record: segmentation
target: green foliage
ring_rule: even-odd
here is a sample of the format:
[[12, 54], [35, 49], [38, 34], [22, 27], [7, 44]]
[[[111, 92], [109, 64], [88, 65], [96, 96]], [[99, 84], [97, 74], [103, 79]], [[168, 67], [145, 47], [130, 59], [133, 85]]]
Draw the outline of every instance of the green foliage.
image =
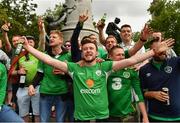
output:
[[[64, 11], [63, 5], [60, 3], [58, 4], [56, 4], [54, 10], [48, 9], [46, 11], [43, 16], [45, 17], [43, 18], [50, 17], [51, 17], [55, 20], [57, 20], [62, 12]], [[62, 30], [61, 29], [64, 23], [63, 22], [59, 25], [61, 26], [56, 29]], [[45, 20], [45, 24], [47, 27], [47, 23]]]
[[13, 37], [11, 36], [16, 34], [23, 35], [32, 35], [38, 38], [39, 33], [36, 27], [36, 29], [33, 27], [36, 26], [37, 28], [37, 16], [35, 13], [35, 9], [37, 8], [37, 4], [32, 3], [33, 0], [1, 0], [0, 7], [0, 23], [1, 25], [4, 24], [5, 21], [10, 22], [12, 27], [9, 32], [9, 38]]
[[133, 35], [132, 40], [133, 38], [133, 41], [137, 42], [138, 41], [140, 36], [140, 32], [134, 32]]
[[175, 39], [176, 40], [176, 44], [174, 45], [174, 49], [177, 54], [180, 54], [180, 1], [178, 0], [173, 1], [161, 0], [155, 0], [157, 1], [153, 2], [148, 10], [152, 15], [152, 20], [150, 20], [150, 24], [152, 28], [156, 31], [157, 31], [163, 32], [165, 38], [170, 38], [170, 37]]
[[[6, 22], [10, 22], [12, 27], [8, 33], [10, 40], [12, 37], [12, 36], [17, 34], [20, 35], [33, 35], [38, 42], [39, 37], [38, 24], [37, 25], [38, 17], [35, 12], [36, 8], [38, 7], [37, 4], [33, 3], [33, 0], [0, 0], [0, 26], [2, 25]], [[57, 4], [59, 5], [56, 5], [55, 9], [53, 10], [48, 9], [43, 16], [44, 16], [45, 19], [47, 16], [51, 16], [56, 19], [58, 19], [59, 16], [63, 10], [63, 7], [61, 3]], [[2, 37], [2, 35], [0, 32], [0, 37]], [[45, 24], [46, 25], [47, 25], [46, 21]], [[60, 25], [60, 27], [59, 30], [61, 27]]]

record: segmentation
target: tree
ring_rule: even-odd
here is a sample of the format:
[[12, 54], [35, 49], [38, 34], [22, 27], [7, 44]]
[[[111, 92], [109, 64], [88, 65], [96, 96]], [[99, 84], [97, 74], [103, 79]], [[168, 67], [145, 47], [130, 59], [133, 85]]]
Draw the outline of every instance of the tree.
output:
[[154, 0], [151, 5], [149, 9], [148, 10], [152, 16], [152, 19], [149, 21], [152, 28], [156, 31], [164, 32], [163, 33], [165, 38], [169, 38], [171, 37], [175, 39], [176, 40], [176, 44], [174, 45], [174, 49], [177, 54], [180, 54], [180, 1], [178, 0], [168, 1], [170, 0]]
[[[51, 9], [46, 10], [45, 14], [43, 15], [45, 19], [46, 30], [49, 35], [50, 30], [55, 29], [61, 30], [62, 26], [64, 25], [64, 21], [60, 22], [58, 21], [60, 21], [62, 16], [64, 13], [65, 5], [63, 5], [61, 3], [57, 4], [56, 3], [54, 10], [49, 10]], [[52, 23], [51, 24], [54, 22], [56, 23], [54, 27], [52, 27], [48, 24]]]
[[[32, 35], [36, 37], [38, 37], [37, 17], [37, 15], [35, 13], [35, 9], [37, 8], [37, 4], [32, 3], [33, 0], [1, 0], [0, 7], [0, 22], [1, 26], [4, 22], [5, 21], [10, 22], [12, 24], [12, 28], [9, 33], [9, 35], [10, 37], [15, 34], [26, 35]], [[37, 29], [34, 28], [35, 23], [36, 23], [36, 27]]]

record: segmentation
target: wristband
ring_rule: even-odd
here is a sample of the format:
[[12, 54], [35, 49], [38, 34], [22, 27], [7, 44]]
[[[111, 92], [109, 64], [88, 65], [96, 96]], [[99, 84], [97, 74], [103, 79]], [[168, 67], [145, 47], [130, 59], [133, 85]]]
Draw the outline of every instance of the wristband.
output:
[[147, 40], [140, 38], [140, 41], [144, 42], [148, 41]]

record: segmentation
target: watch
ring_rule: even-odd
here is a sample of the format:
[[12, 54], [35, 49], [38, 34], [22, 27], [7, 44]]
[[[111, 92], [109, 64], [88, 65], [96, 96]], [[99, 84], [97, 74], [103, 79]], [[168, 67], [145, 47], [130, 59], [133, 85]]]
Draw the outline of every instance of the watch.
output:
[[144, 42], [148, 41], [147, 40], [140, 38], [140, 41]]

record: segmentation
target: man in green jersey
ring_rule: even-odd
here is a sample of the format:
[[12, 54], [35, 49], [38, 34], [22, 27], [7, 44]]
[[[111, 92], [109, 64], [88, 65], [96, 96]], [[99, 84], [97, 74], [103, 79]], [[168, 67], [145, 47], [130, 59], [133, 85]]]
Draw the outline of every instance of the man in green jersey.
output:
[[[8, 106], [4, 104], [5, 97], [6, 95], [7, 79], [7, 70], [5, 66], [0, 62], [0, 122], [24, 122], [22, 118], [21, 120], [21, 117], [20, 117]], [[1, 55], [0, 55], [1, 58], [3, 56]]]
[[[109, 121], [120, 122], [138, 122], [138, 119], [136, 119], [135, 112], [135, 108], [132, 104], [132, 95], [131, 91], [132, 87], [135, 91], [136, 95], [136, 100], [138, 103], [139, 109], [141, 110], [143, 118], [142, 122], [148, 122], [147, 111], [146, 113], [145, 105], [143, 99], [142, 92], [141, 94], [140, 84], [137, 73], [134, 69], [129, 68], [125, 68], [114, 72], [112, 72], [108, 78], [107, 82], [108, 82], [107, 86], [108, 90], [109, 108], [110, 114]], [[110, 50], [109, 55], [110, 59], [114, 61], [119, 61], [125, 59], [125, 54], [123, 48], [122, 48], [119, 46], [115, 46]]]
[[[55, 106], [56, 114], [56, 121], [58, 122], [62, 122], [65, 120], [66, 106], [66, 98], [68, 90], [68, 86], [66, 81], [66, 77], [63, 72], [62, 72], [55, 67], [53, 67], [47, 64], [42, 61], [41, 60], [38, 66], [38, 74], [40, 77], [35, 78], [34, 81], [33, 85], [30, 85], [29, 88], [29, 93], [30, 95], [34, 95], [35, 93], [34, 87], [36, 86], [36, 82], [39, 81], [40, 81], [40, 90], [39, 88], [40, 94], [40, 121], [43, 122], [50, 122], [51, 107], [54, 106]], [[64, 61], [70, 61], [71, 59], [70, 54], [64, 51], [61, 47], [63, 44], [63, 36], [61, 32], [57, 30], [52, 30], [50, 33], [50, 39], [49, 44], [50, 48], [47, 51], [48, 56], [57, 60]]]
[[168, 47], [172, 45], [174, 43], [172, 40], [168, 40], [159, 44], [155, 49], [151, 50], [146, 53], [139, 55], [133, 56], [130, 58], [119, 61], [108, 61], [100, 63], [96, 63], [96, 57], [98, 53], [97, 50], [98, 49], [96, 44], [91, 41], [92, 40], [85, 39], [81, 42], [82, 46], [82, 58], [84, 65], [82, 66], [76, 63], [67, 62], [63, 62], [55, 59], [41, 52], [40, 52], [29, 45], [28, 44], [26, 39], [24, 39], [23, 44], [24, 48], [34, 55], [36, 57], [46, 63], [61, 70], [66, 73], [69, 73], [73, 80], [74, 93], [75, 109], [74, 117], [75, 119], [80, 121], [99, 120], [103, 121], [109, 117], [108, 101], [107, 90], [107, 83], [106, 85], [108, 75], [110, 74], [112, 70], [115, 71], [140, 62], [144, 60], [149, 58], [158, 53], [160, 53], [168, 49]]

